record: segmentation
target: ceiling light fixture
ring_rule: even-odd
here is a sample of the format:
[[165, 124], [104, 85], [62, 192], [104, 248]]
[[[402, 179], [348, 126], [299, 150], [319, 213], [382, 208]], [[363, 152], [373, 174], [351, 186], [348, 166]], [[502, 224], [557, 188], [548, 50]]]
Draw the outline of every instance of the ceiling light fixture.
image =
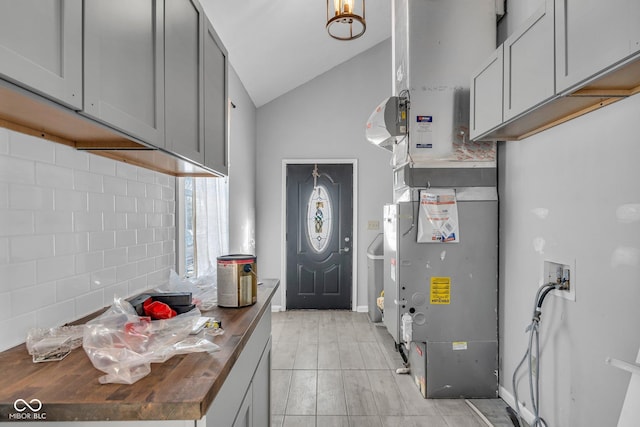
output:
[[363, 35], [366, 29], [365, 12], [365, 0], [327, 0], [327, 20], [326, 27], [330, 36], [339, 40], [353, 40]]

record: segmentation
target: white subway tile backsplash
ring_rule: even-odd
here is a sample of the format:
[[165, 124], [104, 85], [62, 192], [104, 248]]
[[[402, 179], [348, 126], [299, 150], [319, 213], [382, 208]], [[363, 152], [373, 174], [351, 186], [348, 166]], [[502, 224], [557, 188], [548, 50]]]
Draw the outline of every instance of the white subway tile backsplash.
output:
[[36, 277], [39, 283], [65, 278], [75, 274], [75, 261], [73, 255], [68, 255], [66, 256], [62, 256], [46, 258], [43, 258], [36, 261], [36, 266], [37, 270]]
[[36, 285], [36, 261], [29, 261], [31, 262], [17, 263], [13, 263], [0, 266], [0, 292], [6, 292], [25, 287]]
[[101, 156], [95, 155], [89, 156], [89, 162], [90, 170], [94, 173], [107, 176], [116, 176], [116, 163], [112, 160]]
[[[139, 168], [137, 172], [138, 174], [137, 179], [139, 182], [146, 183], [154, 183], [156, 180], [156, 173], [150, 170], [146, 169]], [[164, 177], [169, 178], [169, 176], [163, 175], [159, 175]]]
[[11, 313], [11, 292], [5, 292], [0, 294], [0, 322], [7, 319], [11, 318], [12, 314]]
[[150, 257], [156, 257], [162, 255], [163, 251], [163, 243], [161, 242], [156, 242], [147, 245], [147, 256]]
[[162, 198], [162, 186], [155, 184], [147, 184], [146, 189], [146, 193], [148, 198], [161, 200]]
[[54, 206], [54, 190], [50, 188], [44, 188], [39, 186], [18, 184], [11, 184], [9, 187], [9, 208], [15, 210], [53, 210]]
[[46, 234], [44, 235], [36, 235], [12, 237], [10, 240], [10, 256], [11, 262], [16, 263], [24, 262], [43, 258], [52, 257], [54, 254], [54, 236], [50, 234]]
[[74, 185], [74, 177], [73, 170], [55, 165], [42, 163], [36, 163], [35, 173], [36, 171], [36, 182], [39, 186], [72, 189]]
[[56, 281], [56, 301], [63, 301], [72, 299], [79, 295], [86, 293], [90, 291], [90, 274], [86, 274], [78, 275], [68, 278]]
[[35, 162], [31, 161], [23, 160], [3, 155], [0, 158], [0, 181], [23, 184], [35, 184]]
[[103, 214], [99, 212], [73, 212], [73, 223], [74, 231], [79, 232], [88, 231], [86, 232], [97, 231], [101, 231], [103, 223], [102, 218], [103, 218]]
[[98, 174], [88, 172], [79, 170], [74, 170], [74, 187], [76, 190], [92, 192], [103, 192], [103, 176]]
[[88, 212], [100, 212], [109, 213], [115, 211], [115, 196], [111, 194], [95, 193], [88, 193]]
[[4, 349], [11, 348], [26, 341], [27, 334], [29, 330], [36, 327], [36, 312], [28, 312], [20, 315], [14, 316], [0, 322], [0, 343], [2, 343]]
[[128, 261], [131, 262], [138, 261], [146, 257], [147, 256], [146, 249], [146, 245], [141, 245], [128, 247]]
[[148, 213], [146, 217], [148, 226], [154, 228], [151, 228], [155, 231], [158, 227], [162, 227], [162, 214], [154, 213]]
[[133, 181], [137, 180], [138, 174], [138, 168], [132, 165], [126, 163], [116, 162], [116, 176], [123, 178]]
[[132, 279], [138, 276], [137, 269], [137, 263], [130, 263], [128, 264], [122, 263], [117, 266], [116, 277], [116, 281], [124, 281]]
[[98, 289], [81, 295], [75, 298], [75, 308], [76, 316], [79, 318], [92, 313], [112, 303], [112, 301], [105, 301], [104, 297], [104, 293], [102, 289]]
[[147, 275], [143, 275], [130, 280], [128, 286], [129, 290], [129, 294], [132, 295], [139, 293], [153, 287], [149, 284], [147, 279]]
[[2, 212], [2, 219], [0, 222], [0, 235], [5, 236], [12, 236], [26, 234], [32, 234], [34, 231], [34, 216], [33, 212], [27, 210], [23, 211], [13, 211], [9, 210], [9, 211]]
[[34, 215], [35, 233], [41, 234], [42, 233], [54, 233], [73, 232], [73, 216], [72, 212], [60, 212], [56, 211], [52, 212], [40, 212], [36, 211]]
[[141, 182], [128, 181], [127, 186], [127, 196], [138, 197], [142, 198], [146, 197], [146, 187], [145, 183]]
[[127, 247], [123, 247], [109, 250], [105, 250], [104, 255], [104, 267], [116, 267], [121, 265], [127, 263], [128, 259], [127, 252]]
[[136, 230], [117, 230], [116, 233], [116, 247], [125, 247], [132, 246], [137, 244]]
[[0, 127], [0, 351], [25, 341], [27, 330], [36, 326], [53, 327], [82, 317], [112, 303], [114, 296], [127, 297], [168, 282], [169, 271], [175, 263], [175, 178], [159, 173], [73, 149], [69, 147], [32, 137], [24, 136]]
[[115, 208], [116, 212], [131, 213], [136, 212], [136, 200], [134, 197], [124, 196], [115, 196]]
[[104, 260], [104, 252], [91, 252], [89, 253], [83, 253], [75, 255], [75, 260], [76, 274], [81, 274], [98, 270], [104, 268], [103, 258]]
[[9, 205], [9, 184], [5, 182], [0, 182], [0, 210], [4, 210], [8, 209]]
[[116, 268], [114, 267], [109, 268], [91, 273], [91, 277], [90, 284], [92, 290], [103, 288], [112, 285], [116, 283]]
[[154, 239], [154, 233], [153, 229], [149, 228], [143, 228], [145, 229], [140, 229], [136, 230], [136, 237], [137, 244], [139, 244], [152, 243]]
[[154, 271], [155, 269], [155, 260], [152, 258], [147, 258], [138, 262], [137, 261], [137, 266], [138, 274], [140, 275], [150, 273]]
[[0, 265], [5, 265], [9, 263], [9, 254], [10, 256], [9, 247], [9, 238], [4, 237], [0, 237]]
[[15, 290], [11, 294], [11, 310], [13, 317], [22, 314], [20, 313], [32, 312], [45, 307], [55, 302], [55, 296], [56, 292], [55, 283], [43, 283], [39, 285]]
[[115, 298], [125, 298], [129, 296], [128, 286], [128, 282], [121, 282], [104, 288], [104, 298], [106, 302], [113, 302]]
[[118, 195], [127, 195], [127, 180], [117, 177], [103, 176], [103, 182], [104, 190], [105, 194]]
[[0, 128], [0, 154], [8, 154], [9, 152], [9, 132], [8, 130], [4, 128]]
[[88, 193], [83, 191], [60, 189], [54, 189], [54, 209], [57, 211], [86, 212], [88, 208]]
[[126, 214], [127, 220], [127, 229], [139, 229], [147, 227], [146, 218], [146, 214], [128, 213]]
[[88, 251], [88, 233], [84, 232], [79, 233], [64, 233], [55, 235], [54, 244], [55, 255], [58, 256], [84, 253]]
[[152, 213], [154, 210], [154, 202], [152, 199], [144, 198], [138, 198], [137, 201], [137, 209], [139, 213]]
[[89, 154], [83, 151], [76, 150], [70, 147], [60, 144], [52, 144], [55, 148], [55, 163], [59, 166], [66, 167], [70, 169], [89, 171]]
[[115, 246], [115, 231], [105, 231], [103, 232], [89, 232], [89, 251], [96, 251], [113, 249]]
[[10, 155], [14, 157], [23, 158], [40, 162], [53, 163], [55, 158], [55, 149], [54, 145], [45, 140], [26, 134], [14, 133], [10, 134], [9, 151]]
[[58, 303], [49, 305], [37, 311], [36, 322], [38, 328], [49, 328], [71, 322], [77, 319], [75, 312], [75, 303], [72, 299]]
[[115, 231], [125, 229], [127, 228], [127, 214], [123, 213], [103, 213], [103, 217], [104, 229], [106, 231]]

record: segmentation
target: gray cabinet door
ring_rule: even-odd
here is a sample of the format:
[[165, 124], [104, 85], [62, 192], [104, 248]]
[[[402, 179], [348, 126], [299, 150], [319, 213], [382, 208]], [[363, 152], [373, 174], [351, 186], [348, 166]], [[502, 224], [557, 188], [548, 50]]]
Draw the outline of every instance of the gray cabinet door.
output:
[[624, 58], [636, 49], [633, 32], [640, 27], [638, 20], [638, 2], [626, 0], [611, 0], [604, 2], [600, 0], [564, 0], [555, 2], [556, 24], [556, 81], [558, 93], [582, 81]]
[[116, 0], [85, 0], [84, 54], [85, 74], [85, 93], [84, 114], [92, 117], [143, 141], [160, 147], [164, 147], [164, 89], [163, 0], [144, 1]]
[[198, 1], [184, 0], [165, 0], [165, 11], [165, 109], [166, 149], [202, 164], [204, 163], [204, 126], [203, 63], [204, 13]]
[[82, 109], [82, 0], [0, 0], [0, 77], [24, 87], [77, 110]]
[[523, 28], [512, 35], [504, 42], [504, 100], [503, 117], [506, 121], [520, 114], [542, 102], [555, 94], [554, 43], [554, 19], [553, 0], [544, 0], [541, 6], [525, 24]]
[[503, 46], [501, 45], [482, 65], [478, 71], [472, 75], [470, 99], [470, 135], [472, 139], [479, 135], [497, 126], [502, 123], [503, 115]]
[[243, 400], [232, 427], [253, 427], [252, 404], [252, 385], [250, 385]]
[[270, 340], [265, 348], [253, 378], [252, 383], [252, 408], [253, 427], [270, 427], [271, 409], [270, 389], [271, 385], [271, 340]]
[[228, 85], [228, 72], [227, 53], [208, 19], [206, 19], [206, 29], [204, 41], [204, 123], [205, 127], [204, 136], [204, 144], [205, 166], [223, 174], [228, 174], [227, 127], [228, 101], [227, 89]]

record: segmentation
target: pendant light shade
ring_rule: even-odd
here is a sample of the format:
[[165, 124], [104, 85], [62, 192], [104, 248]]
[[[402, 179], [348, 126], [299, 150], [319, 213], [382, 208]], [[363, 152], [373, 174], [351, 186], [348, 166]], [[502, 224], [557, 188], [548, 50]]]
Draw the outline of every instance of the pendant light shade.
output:
[[327, 20], [326, 27], [330, 36], [339, 40], [353, 40], [363, 35], [366, 29], [365, 10], [365, 0], [327, 0]]

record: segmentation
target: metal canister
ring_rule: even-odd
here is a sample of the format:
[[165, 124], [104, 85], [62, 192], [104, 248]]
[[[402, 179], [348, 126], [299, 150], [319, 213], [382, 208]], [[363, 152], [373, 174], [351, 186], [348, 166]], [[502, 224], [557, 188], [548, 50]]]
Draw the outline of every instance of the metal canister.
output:
[[233, 254], [217, 257], [217, 288], [218, 306], [225, 307], [242, 307], [254, 304], [257, 300], [257, 280], [256, 257], [252, 255], [240, 254]]

